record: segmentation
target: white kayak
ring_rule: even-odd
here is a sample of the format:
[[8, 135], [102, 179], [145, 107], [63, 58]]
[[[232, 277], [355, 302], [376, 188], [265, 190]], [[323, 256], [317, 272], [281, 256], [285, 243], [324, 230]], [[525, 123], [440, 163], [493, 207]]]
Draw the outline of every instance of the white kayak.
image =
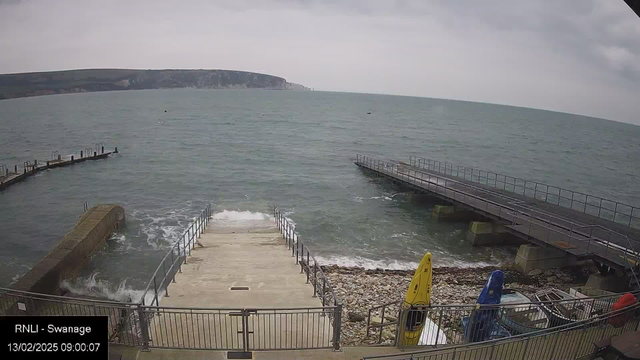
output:
[[425, 317], [425, 323], [419, 340], [418, 345], [439, 345], [447, 343], [447, 339], [445, 334], [429, 317]]

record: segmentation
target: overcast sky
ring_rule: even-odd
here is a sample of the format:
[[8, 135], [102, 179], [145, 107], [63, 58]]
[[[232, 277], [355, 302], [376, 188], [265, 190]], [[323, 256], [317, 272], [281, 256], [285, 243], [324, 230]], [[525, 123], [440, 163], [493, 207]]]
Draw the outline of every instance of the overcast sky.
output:
[[190, 0], [171, 1], [101, 0], [0, 0], [0, 73], [103, 67], [118, 68], [192, 68], [245, 70], [273, 74], [318, 90], [366, 92], [468, 100], [556, 110], [640, 124], [640, 20], [622, 0], [563, 0], [559, 1], [503, 0], [430, 1], [426, 0]]

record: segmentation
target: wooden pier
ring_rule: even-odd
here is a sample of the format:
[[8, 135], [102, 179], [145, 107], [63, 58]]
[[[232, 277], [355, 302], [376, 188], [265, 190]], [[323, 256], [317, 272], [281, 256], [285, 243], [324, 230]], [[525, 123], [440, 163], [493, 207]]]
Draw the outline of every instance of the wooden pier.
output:
[[[512, 184], [510, 180], [500, 180], [483, 184], [468, 175], [466, 168], [453, 166], [431, 166], [425, 159], [411, 158], [409, 163], [397, 161], [384, 161], [357, 154], [355, 164], [363, 168], [424, 193], [432, 195], [452, 204], [457, 208], [473, 212], [504, 226], [507, 231], [524, 240], [543, 247], [551, 247], [575, 256], [579, 260], [592, 259], [600, 263], [623, 271], [632, 279], [637, 279], [640, 244], [640, 230], [633, 227], [640, 215], [637, 208], [629, 206], [630, 210], [625, 212], [628, 218], [614, 212], [612, 219], [594, 215], [595, 211], [586, 211], [589, 204], [589, 195], [583, 200], [572, 200], [570, 208], [562, 206], [563, 192], [559, 190], [556, 204], [549, 200], [549, 189], [545, 193], [545, 198], [526, 192], [530, 187], [525, 184], [523, 194], [508, 190], [521, 186], [514, 180], [511, 189], [500, 182]], [[596, 214], [601, 214], [605, 211], [601, 207]], [[574, 201], [584, 205], [574, 206]], [[575, 210], [583, 207], [585, 211]], [[485, 177], [491, 177], [485, 172]]]
[[101, 148], [94, 151], [90, 148], [86, 148], [80, 152], [79, 156], [71, 155], [64, 158], [56, 152], [53, 152], [50, 160], [42, 161], [34, 160], [33, 162], [29, 161], [24, 162], [20, 168], [17, 164], [13, 168], [9, 168], [4, 165], [0, 166], [0, 191], [1, 191], [16, 183], [23, 181], [29, 177], [36, 175], [38, 172], [54, 168], [72, 165], [90, 160], [97, 160], [106, 158], [112, 154], [119, 152], [116, 146], [113, 152], [106, 152], [103, 145]]

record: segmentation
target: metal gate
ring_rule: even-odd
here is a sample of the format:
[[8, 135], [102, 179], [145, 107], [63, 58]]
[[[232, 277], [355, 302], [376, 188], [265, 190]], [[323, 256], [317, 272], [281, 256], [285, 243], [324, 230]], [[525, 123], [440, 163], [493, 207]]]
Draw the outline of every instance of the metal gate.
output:
[[141, 323], [144, 348], [168, 348], [226, 350], [233, 352], [249, 352], [254, 350], [339, 349], [340, 343], [341, 306], [331, 306], [333, 307], [261, 309], [213, 309], [150, 307], [145, 308]]

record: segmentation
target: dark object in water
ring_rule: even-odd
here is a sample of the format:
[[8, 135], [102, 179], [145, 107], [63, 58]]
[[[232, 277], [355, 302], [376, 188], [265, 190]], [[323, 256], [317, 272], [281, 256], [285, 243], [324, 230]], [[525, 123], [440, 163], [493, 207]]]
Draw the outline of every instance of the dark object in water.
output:
[[168, 110], [164, 110], [165, 114], [167, 111]]
[[371, 114], [371, 112], [367, 112], [367, 114]]
[[[486, 309], [482, 308], [473, 311], [469, 318], [469, 321], [464, 333], [465, 340], [469, 342], [475, 342], [487, 340], [491, 335], [492, 331], [497, 325], [498, 308], [490, 308]], [[477, 304], [482, 305], [496, 305], [500, 303], [504, 281], [504, 273], [500, 270], [494, 270], [489, 277], [478, 298]]]

